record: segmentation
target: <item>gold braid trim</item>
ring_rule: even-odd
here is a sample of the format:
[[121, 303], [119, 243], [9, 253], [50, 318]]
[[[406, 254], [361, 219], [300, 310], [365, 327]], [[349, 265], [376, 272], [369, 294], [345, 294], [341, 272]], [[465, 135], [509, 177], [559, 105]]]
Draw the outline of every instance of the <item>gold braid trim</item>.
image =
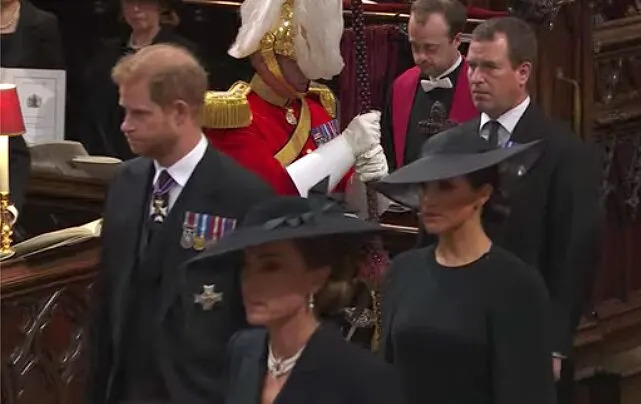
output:
[[248, 83], [241, 81], [237, 81], [226, 91], [208, 91], [205, 96], [202, 118], [203, 126], [207, 128], [219, 129], [238, 128], [249, 126], [252, 121], [252, 115], [247, 96], [251, 89]]
[[280, 162], [283, 167], [286, 167], [294, 161], [301, 153], [309, 137], [311, 128], [311, 118], [308, 104], [305, 98], [301, 98], [301, 108], [300, 117], [297, 125], [293, 133], [287, 143], [273, 156]]
[[326, 86], [315, 82], [311, 82], [309, 87], [308, 94], [313, 95], [318, 97], [321, 103], [330, 116], [334, 119], [337, 117], [337, 104], [335, 96], [333, 92]]

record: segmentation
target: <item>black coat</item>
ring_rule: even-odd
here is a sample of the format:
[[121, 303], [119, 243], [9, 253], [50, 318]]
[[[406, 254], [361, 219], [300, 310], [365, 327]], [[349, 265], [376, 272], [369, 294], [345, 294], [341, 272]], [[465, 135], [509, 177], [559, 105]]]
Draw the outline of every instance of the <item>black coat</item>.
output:
[[64, 61], [61, 42], [61, 37], [58, 27], [58, 20], [54, 14], [38, 9], [26, 0], [22, 0], [19, 20], [14, 34], [5, 34], [11, 37], [9, 46], [4, 42], [8, 39], [3, 38], [0, 63], [2, 67], [11, 68], [52, 69], [64, 69]]
[[[552, 348], [556, 353], [571, 354], [573, 335], [587, 297], [587, 290], [591, 287], [598, 256], [600, 231], [603, 217], [599, 201], [600, 173], [596, 151], [592, 146], [582, 142], [566, 125], [546, 117], [537, 105], [530, 104], [512, 132], [510, 140], [517, 143], [525, 143], [539, 139], [543, 141], [541, 156], [529, 172], [515, 183], [507, 204], [510, 210], [509, 216], [500, 223], [486, 218], [484, 225], [491, 239], [540, 271], [546, 283], [551, 298], [551, 318]], [[462, 124], [455, 133], [478, 133], [480, 117]], [[515, 159], [515, 165], [519, 164], [518, 159], [527, 159], [527, 154]]]
[[[153, 161], [144, 157], [126, 162], [111, 184], [106, 204], [102, 237], [103, 248], [102, 267], [96, 298], [97, 305], [90, 341], [92, 370], [88, 385], [88, 403], [114, 403], [123, 397], [123, 387], [120, 374], [123, 367], [125, 347], [129, 346], [131, 335], [125, 330], [130, 312], [139, 308], [130, 304], [142, 291], [135, 288], [135, 276], [156, 271], [159, 275], [154, 303], [149, 316], [140, 318], [148, 325], [150, 336], [148, 341], [153, 368], [159, 372], [164, 388], [174, 403], [221, 403], [226, 346], [231, 335], [246, 324], [239, 289], [236, 262], [207, 260], [184, 264], [198, 254], [195, 250], [180, 247], [184, 216], [187, 211], [241, 219], [251, 206], [272, 195], [271, 189], [258, 178], [218, 151], [208, 148], [169, 213], [159, 232], [143, 250], [141, 246], [143, 223], [148, 220], [149, 197], [154, 170]], [[215, 292], [223, 293], [223, 301], [207, 312], [194, 301], [194, 296], [201, 293], [204, 285], [215, 284]]]
[[[344, 341], [339, 331], [329, 324], [322, 324], [313, 335], [273, 404], [403, 404], [396, 371], [369, 352], [359, 347]], [[230, 342], [230, 363], [229, 390], [225, 404], [260, 404], [263, 382], [267, 367], [267, 333], [263, 328], [240, 331]]]
[[[92, 61], [88, 65], [83, 78], [83, 99], [82, 112], [73, 118], [75, 131], [79, 139], [90, 154], [111, 156], [127, 160], [135, 157], [120, 129], [124, 116], [124, 111], [119, 105], [119, 98], [118, 89], [111, 77], [111, 71], [120, 58], [134, 51], [126, 45], [129, 37], [125, 38], [114, 38], [106, 40], [99, 46]], [[177, 34], [170, 28], [163, 26], [152, 42], [153, 44], [166, 43], [171, 43], [180, 45], [195, 53], [195, 45], [188, 40]]]

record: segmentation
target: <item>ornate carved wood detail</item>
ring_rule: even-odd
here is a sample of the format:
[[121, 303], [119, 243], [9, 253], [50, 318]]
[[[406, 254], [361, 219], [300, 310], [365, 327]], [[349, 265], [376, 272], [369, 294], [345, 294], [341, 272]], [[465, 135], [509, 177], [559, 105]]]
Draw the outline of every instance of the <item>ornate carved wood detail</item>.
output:
[[86, 355], [85, 351], [89, 301], [92, 293], [91, 286], [98, 266], [101, 248], [98, 240], [92, 241], [25, 259], [18, 259], [3, 264], [0, 274], [0, 307], [2, 320], [1, 339], [1, 402], [8, 404], [62, 404], [83, 402]]
[[545, 27], [549, 29], [553, 28], [555, 19], [559, 13], [562, 7], [574, 3], [575, 0], [510, 0], [508, 8], [511, 13], [531, 23]]
[[605, 52], [595, 56], [595, 82], [594, 101], [597, 112], [595, 118], [597, 126], [609, 125], [619, 121], [627, 121], [641, 116], [641, 45], [633, 48], [610, 52]]
[[604, 232], [601, 262], [594, 288], [594, 301], [598, 302], [612, 297], [626, 301], [630, 294], [641, 289], [641, 274], [638, 270], [641, 259], [641, 251], [638, 247], [641, 243], [641, 118], [630, 121], [617, 122], [599, 129], [596, 133], [595, 140], [602, 152], [603, 171], [602, 184], [602, 199], [607, 213]]
[[633, 120], [641, 117], [641, 0], [607, 0], [592, 3], [594, 16], [593, 20], [594, 72], [594, 105], [595, 113], [594, 120], [596, 126], [609, 126], [619, 122]]
[[598, 25], [610, 21], [623, 19], [628, 17], [641, 16], [641, 0], [599, 0], [593, 1], [595, 10], [594, 15], [594, 22]]
[[2, 363], [2, 402], [7, 404], [30, 403], [57, 403], [80, 402], [83, 382], [86, 371], [86, 357], [85, 353], [88, 305], [91, 287], [87, 282], [80, 282], [34, 294], [28, 294], [14, 299], [2, 301], [3, 328], [2, 333], [3, 342]]

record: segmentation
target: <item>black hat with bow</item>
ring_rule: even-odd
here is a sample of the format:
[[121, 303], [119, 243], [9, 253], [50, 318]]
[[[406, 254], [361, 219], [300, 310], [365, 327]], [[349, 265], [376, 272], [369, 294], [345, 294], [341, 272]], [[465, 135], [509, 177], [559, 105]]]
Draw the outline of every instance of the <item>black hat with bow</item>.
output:
[[418, 187], [422, 183], [452, 178], [468, 174], [494, 166], [498, 166], [500, 179], [499, 187], [502, 194], [507, 195], [514, 182], [528, 172], [537, 160], [541, 151], [539, 140], [523, 144], [518, 144], [510, 142], [504, 147], [496, 148], [480, 136], [478, 129], [471, 125], [460, 125], [437, 134], [426, 141], [422, 147], [421, 158], [395, 171], [374, 185], [377, 191], [394, 201], [408, 207], [416, 209], [419, 205], [419, 198]]
[[[289, 196], [278, 196], [257, 205], [248, 212], [238, 229], [211, 245], [201, 254], [199, 258], [211, 257], [239, 251], [252, 246], [281, 241], [335, 235], [354, 235], [380, 232], [382, 228], [377, 224], [363, 220], [345, 210], [339, 201], [331, 197], [310, 191], [310, 196], [306, 198]], [[314, 190], [327, 189], [328, 178], [314, 188]]]

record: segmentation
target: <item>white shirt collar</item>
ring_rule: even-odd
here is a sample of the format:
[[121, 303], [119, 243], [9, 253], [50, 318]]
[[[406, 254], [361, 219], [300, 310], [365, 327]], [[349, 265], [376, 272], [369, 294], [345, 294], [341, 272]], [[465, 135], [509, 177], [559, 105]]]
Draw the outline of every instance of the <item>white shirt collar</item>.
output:
[[188, 153], [175, 163], [169, 167], [162, 167], [158, 162], [154, 160], [154, 165], [156, 170], [153, 183], [155, 183], [159, 176], [162, 169], [166, 169], [178, 186], [184, 187], [196, 167], [204, 155], [207, 148], [208, 143], [204, 135], [201, 134], [201, 137], [197, 145]]
[[[506, 112], [500, 116], [497, 120], [501, 125], [505, 129], [511, 134], [527, 108], [530, 103], [530, 98], [528, 95], [521, 103]], [[488, 122], [492, 120], [486, 113], [482, 113], [480, 120], [480, 130]]]
[[430, 77], [430, 79], [434, 80], [438, 80], [449, 75], [451, 73], [462, 63], [462, 57], [460, 53], [459, 52], [457, 59], [452, 66], [451, 66], [445, 71], [435, 78]]

